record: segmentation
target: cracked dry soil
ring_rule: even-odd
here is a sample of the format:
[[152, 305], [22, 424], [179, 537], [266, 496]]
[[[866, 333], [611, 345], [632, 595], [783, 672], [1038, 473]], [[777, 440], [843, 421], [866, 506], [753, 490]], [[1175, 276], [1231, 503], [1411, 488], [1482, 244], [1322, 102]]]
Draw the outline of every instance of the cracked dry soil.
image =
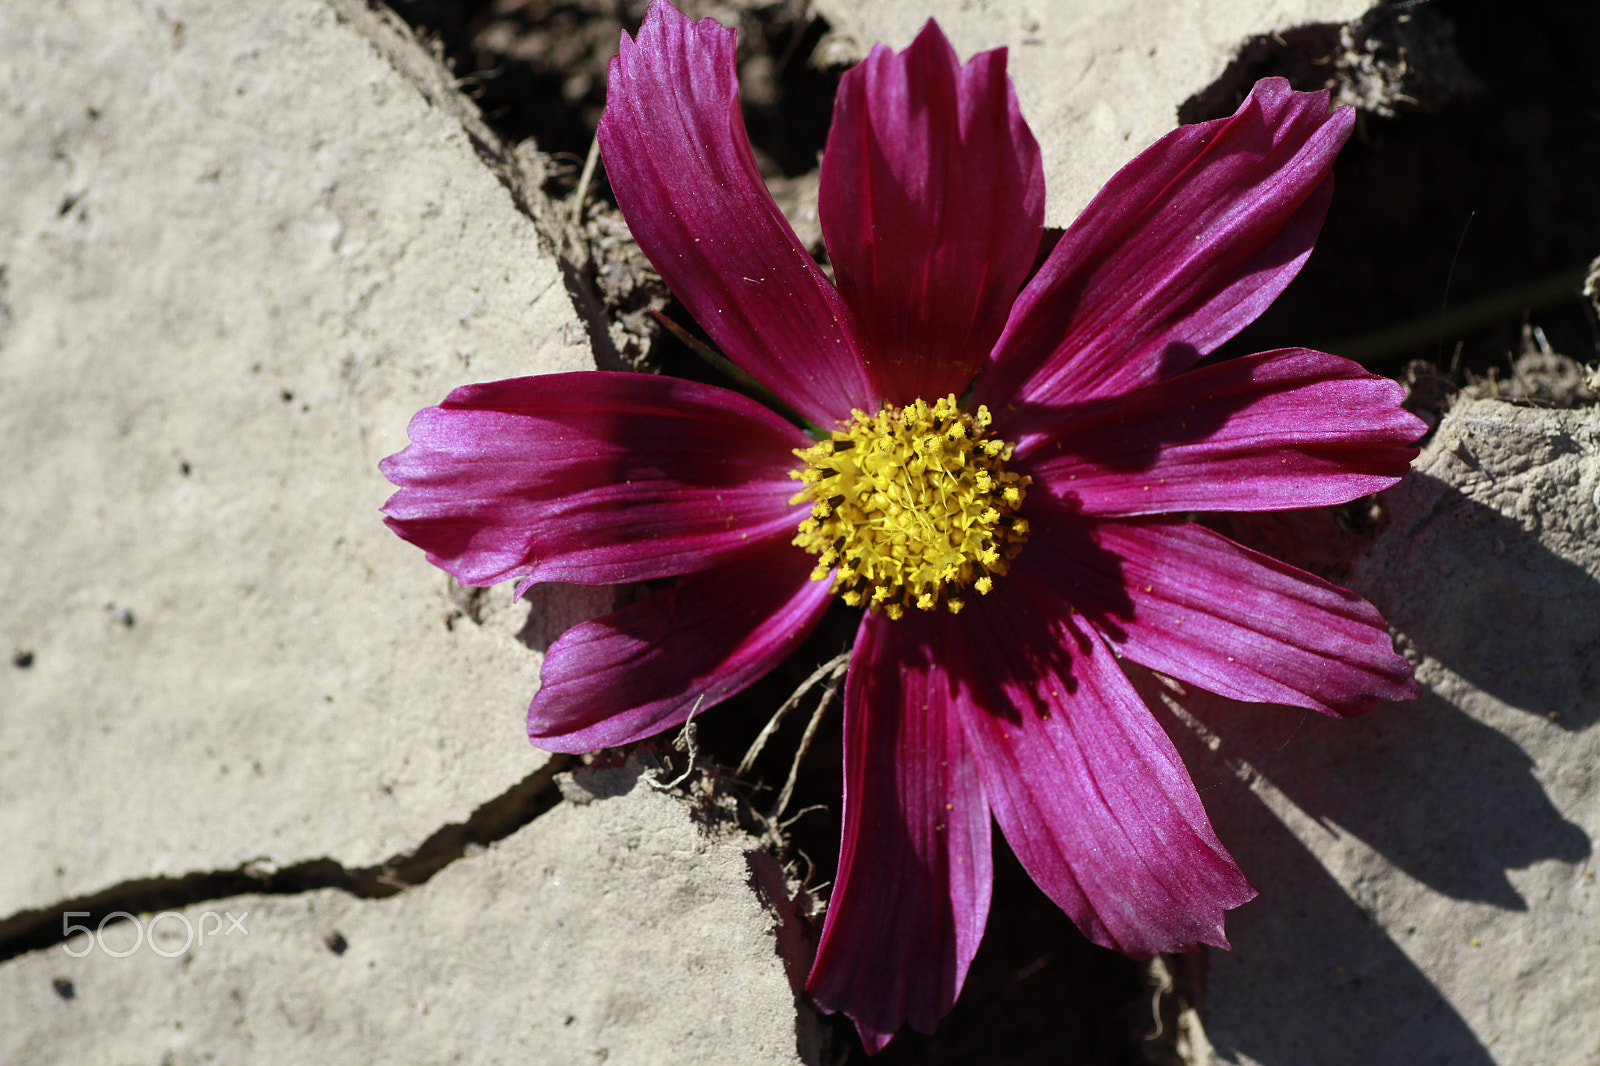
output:
[[[1593, 196], [1600, 146], [1590, 102], [1600, 95], [1600, 12], [1583, 0], [1547, 3], [1511, 19], [1489, 0], [1439, 0], [1414, 20], [1376, 19], [1358, 28], [1314, 27], [1279, 41], [1252, 41], [1222, 80], [1179, 111], [1185, 122], [1227, 113], [1255, 77], [1285, 73], [1306, 89], [1372, 59], [1410, 68], [1410, 77], [1360, 84], [1375, 95], [1337, 169], [1338, 193], [1317, 250], [1303, 274], [1271, 311], [1222, 352], [1222, 356], [1297, 344], [1356, 354], [1380, 371], [1432, 383], [1416, 402], [1435, 413], [1455, 386], [1514, 375], [1511, 360], [1537, 346], [1590, 361], [1600, 355], [1600, 329], [1567, 280], [1600, 252], [1600, 200]], [[1106, 1066], [1177, 1062], [1170, 1019], [1193, 989], [1182, 980], [1162, 997], [1144, 966], [1087, 944], [1002, 847], [996, 854], [996, 892], [988, 933], [957, 1007], [932, 1036], [905, 1032], [873, 1063], [1075, 1063]], [[604, 69], [620, 29], [636, 29], [645, 0], [399, 0], [394, 9], [447, 59], [498, 140], [540, 152], [543, 190], [559, 202], [576, 190], [604, 99]], [[59, 944], [63, 912], [87, 912], [90, 925], [117, 911], [152, 912], [248, 894], [298, 894], [331, 887], [363, 899], [380, 899], [422, 882], [475, 848], [504, 839], [560, 802], [553, 776], [570, 763], [559, 758], [477, 810], [382, 863], [350, 870], [331, 857], [277, 869], [247, 862], [230, 869], [118, 885], [47, 908], [0, 917], [0, 962]], [[739, 24], [747, 122], [766, 176], [786, 205], [811, 193], [838, 72], [813, 61], [829, 30], [798, 1], [704, 0], [695, 12]], [[632, 247], [607, 197], [601, 168], [587, 192], [591, 202], [577, 230], [552, 236], [566, 251], [569, 290], [586, 308], [592, 337], [614, 362], [714, 380], [715, 374], [652, 324], [651, 309], [688, 323]], [[769, 714], [809, 672], [849, 644], [851, 619], [837, 610], [790, 663], [700, 724], [700, 755], [731, 766]], [[836, 858], [840, 754], [836, 719], [826, 723], [807, 760], [791, 809], [810, 811], [789, 829], [787, 858], [814, 887], [830, 883]], [[795, 714], [745, 780], [722, 779], [718, 787], [763, 808], [782, 782], [805, 716]], [[1272, 536], [1298, 538], [1298, 555], [1332, 573], [1349, 560], [1348, 522], [1312, 518]], [[828, 1019], [829, 1062], [868, 1062], [848, 1025]], [[33, 652], [19, 647], [9, 658], [12, 671], [32, 669]], [[78, 994], [68, 981], [55, 987], [63, 1000]]]
[[446, 824], [414, 846], [371, 866], [349, 868], [332, 856], [279, 867], [268, 858], [250, 859], [231, 869], [193, 872], [183, 877], [146, 879], [109, 886], [93, 895], [62, 901], [49, 908], [26, 910], [0, 920], [0, 963], [28, 952], [43, 950], [67, 941], [65, 916], [71, 914], [76, 925], [99, 928], [116, 914], [149, 914], [246, 895], [293, 895], [332, 888], [362, 899], [382, 899], [425, 883], [439, 871], [464, 856], [511, 835], [561, 801], [554, 778], [573, 764], [571, 757], [557, 755], [506, 792], [482, 804], [463, 822]]

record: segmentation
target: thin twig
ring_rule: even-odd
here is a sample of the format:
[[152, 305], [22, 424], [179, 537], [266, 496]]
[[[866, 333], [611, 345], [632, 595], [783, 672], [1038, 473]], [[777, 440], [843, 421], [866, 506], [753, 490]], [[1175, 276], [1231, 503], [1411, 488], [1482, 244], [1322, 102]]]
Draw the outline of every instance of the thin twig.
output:
[[[803, 759], [815, 735], [825, 711], [836, 696], [844, 670], [842, 666], [834, 671], [802, 736], [785, 783], [772, 810], [768, 816], [768, 820], [775, 823], [779, 820], [791, 797]], [[847, 661], [849, 657], [840, 656]]]
[[686, 753], [687, 763], [685, 770], [679, 777], [670, 782], [656, 783], [658, 790], [668, 790], [682, 785], [695, 771], [698, 757], [697, 737], [695, 717], [705, 697], [703, 692], [696, 700], [678, 736], [672, 745], [675, 749]]
[[735, 771], [736, 776], [743, 776], [748, 773], [767, 742], [779, 727], [783, 718], [811, 689], [825, 678], [848, 665], [849, 653], [845, 652], [824, 663], [813, 672], [777, 710], [755, 739]]
[[688, 348], [712, 366], [732, 379], [781, 415], [801, 426], [815, 439], [819, 440], [829, 435], [816, 424], [802, 417], [742, 368], [714, 348], [702, 342], [665, 314], [655, 309], [648, 309], [652, 318]]
[[573, 198], [573, 204], [570, 224], [575, 228], [581, 227], [586, 195], [599, 158], [598, 138], [591, 140], [591, 145], [585, 160]]

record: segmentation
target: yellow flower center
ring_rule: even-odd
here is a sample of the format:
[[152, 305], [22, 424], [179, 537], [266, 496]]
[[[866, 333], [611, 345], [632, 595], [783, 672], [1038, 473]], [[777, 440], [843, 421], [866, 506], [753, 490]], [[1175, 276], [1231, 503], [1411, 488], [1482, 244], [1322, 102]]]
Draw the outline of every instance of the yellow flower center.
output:
[[810, 448], [795, 451], [804, 464], [789, 475], [806, 485], [790, 502], [812, 501], [811, 516], [801, 522], [794, 543], [819, 557], [811, 580], [821, 580], [836, 570], [833, 588], [849, 605], [880, 609], [892, 619], [900, 618], [908, 606], [931, 611], [941, 600], [953, 614], [964, 606], [956, 592], [971, 586], [986, 595], [1026, 540], [1027, 521], [1014, 516], [1032, 479], [1004, 470], [1014, 445], [983, 436], [991, 418], [986, 406], [967, 414], [951, 395], [930, 406], [920, 399], [902, 408], [887, 406], [874, 417], [855, 410], [849, 423]]

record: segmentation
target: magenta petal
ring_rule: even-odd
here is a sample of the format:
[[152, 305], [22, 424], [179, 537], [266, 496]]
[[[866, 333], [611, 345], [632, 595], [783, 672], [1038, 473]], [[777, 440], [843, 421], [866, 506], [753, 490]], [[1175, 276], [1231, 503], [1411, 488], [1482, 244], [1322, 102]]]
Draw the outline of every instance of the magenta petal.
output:
[[725, 566], [684, 577], [675, 586], [655, 592], [613, 614], [570, 628], [548, 649], [541, 672], [541, 686], [528, 711], [528, 733], [534, 744], [547, 750], [580, 753], [637, 740], [676, 725], [748, 687], [796, 649], [826, 611], [831, 599], [828, 581], [809, 581], [815, 559], [788, 543], [769, 544]]
[[1381, 614], [1363, 598], [1293, 567], [1250, 550], [1198, 525], [1174, 519], [1085, 523], [1091, 551], [1072, 541], [1062, 532], [1037, 529], [1017, 567], [1053, 585], [1102, 630], [1128, 659], [1202, 688], [1237, 700], [1285, 704], [1340, 716], [1370, 711], [1379, 699], [1404, 700], [1417, 695], [1410, 666], [1396, 653]]
[[850, 1015], [870, 1052], [882, 1048], [904, 1021], [925, 1032], [953, 1005], [985, 926], [991, 891], [990, 819], [958, 718], [966, 709], [952, 691], [946, 671], [930, 658], [950, 634], [948, 616], [917, 616], [891, 622], [880, 616], [867, 616], [859, 629], [847, 681], [844, 730], [845, 764], [844, 822], [839, 870], [807, 991], [822, 1009]]
[[426, 550], [429, 560], [469, 585], [489, 585], [505, 579], [606, 583], [648, 579], [710, 567], [747, 551], [764, 539], [791, 535], [805, 511], [787, 504], [796, 487], [786, 473], [798, 463], [792, 450], [811, 443], [799, 430], [744, 396], [711, 386], [651, 375], [589, 371], [466, 386], [453, 391], [440, 406], [419, 411], [408, 428], [413, 444], [380, 464], [385, 476], [400, 488], [383, 507], [387, 524], [404, 539]]
[[1303, 349], [1288, 349], [1210, 365], [1098, 405], [1092, 413], [1063, 422], [1055, 439], [1030, 449], [1028, 471], [1056, 497], [1071, 500], [1078, 511], [1091, 515], [1134, 515], [1197, 511], [1229, 512], [1291, 509], [1338, 504], [1387, 488], [1404, 475], [1418, 450], [1410, 445], [1425, 432], [1425, 424], [1399, 406], [1405, 391], [1396, 381], [1370, 374], [1349, 360]]
[[1009, 582], [967, 608], [968, 655], [982, 668], [973, 675], [989, 712], [966, 716], [967, 736], [992, 810], [1009, 844], [1035, 881], [1095, 942], [1136, 957], [1191, 949], [1202, 942], [1227, 948], [1223, 914], [1256, 895], [1214, 833], [1185, 765], [1096, 632], [1071, 620], [1067, 606]]
[[931, 19], [910, 46], [898, 54], [880, 45], [841, 78], [821, 173], [819, 215], [839, 286], [856, 316], [858, 330], [889, 400], [899, 403], [963, 392], [1004, 327], [1009, 308], [1035, 260], [1042, 234], [1045, 187], [1039, 147], [1024, 121], [1006, 71], [1005, 49], [978, 54], [963, 67], [939, 28]]
[[607, 106], [597, 132], [609, 179], [632, 234], [670, 288], [723, 351], [792, 408], [815, 423], [830, 427], [854, 408], [877, 411], [880, 394], [862, 360], [843, 300], [798, 240], [771, 197], [757, 169], [742, 121], [734, 61], [734, 32], [708, 19], [695, 24], [664, 0], [654, 0], [636, 42], [625, 34], [610, 67]]
[[1121, 169], [1071, 226], [1019, 298], [975, 399], [1000, 409], [1013, 400], [1030, 406], [1075, 403], [1117, 395], [1181, 372], [1255, 319], [1297, 274], [1313, 245], [1332, 194], [1331, 163], [1353, 127], [1354, 109], [1328, 110], [1328, 93], [1294, 93], [1283, 78], [1260, 80], [1234, 117], [1178, 128]]

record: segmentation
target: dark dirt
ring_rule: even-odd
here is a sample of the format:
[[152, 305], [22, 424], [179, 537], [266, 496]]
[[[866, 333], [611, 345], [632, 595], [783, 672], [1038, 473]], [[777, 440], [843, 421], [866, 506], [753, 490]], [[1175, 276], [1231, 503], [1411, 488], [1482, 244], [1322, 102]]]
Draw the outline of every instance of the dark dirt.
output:
[[[1582, 382], [1570, 362], [1539, 363], [1558, 352], [1588, 364], [1600, 357], [1596, 311], [1578, 295], [1585, 267], [1600, 251], [1600, 7], [1591, 0], [1530, 0], [1513, 8], [1493, 0], [1406, 0], [1352, 30], [1323, 26], [1250, 45], [1216, 87], [1183, 106], [1185, 122], [1229, 113], [1253, 78], [1282, 72], [1303, 89], [1334, 82], [1369, 97], [1355, 136], [1336, 166], [1337, 193], [1316, 251], [1303, 273], [1271, 310], [1216, 357], [1302, 345], [1354, 356], [1381, 372], [1408, 379], [1424, 412], [1436, 411], [1462, 385], [1511, 389], [1532, 370]], [[1155, 1027], [1144, 967], [1087, 943], [1000, 846], [993, 917], [960, 1002], [932, 1037], [904, 1032], [873, 1063], [1075, 1064], [1113, 1066], [1173, 1061], [1169, 1040], [1145, 1040]], [[605, 67], [621, 29], [636, 30], [647, 0], [393, 0], [396, 11], [439, 47], [496, 132], [509, 143], [528, 141], [553, 160], [547, 193], [572, 193], [604, 102]], [[827, 26], [807, 17], [803, 0], [699, 0], [688, 8], [738, 26], [746, 118], [762, 168], [777, 190], [802, 195], [825, 140], [837, 71], [819, 70], [809, 61]], [[816, 665], [849, 646], [855, 620], [839, 607], [788, 665], [700, 723], [699, 746], [721, 764], [733, 765], [770, 713]], [[643, 308], [666, 298], [619, 264], [620, 230], [601, 175], [596, 175], [588, 231], [597, 275], [627, 276], [611, 290], [633, 333], [632, 362], [727, 384], [670, 338], [655, 343]], [[1235, 523], [1232, 534], [1335, 577], [1382, 517], [1353, 504], [1344, 509]], [[789, 829], [798, 865], [812, 865], [811, 885], [829, 884], [837, 858], [840, 749], [836, 706], [808, 758], [791, 811], [819, 805]], [[811, 708], [810, 701], [793, 713], [743, 787], [757, 809], [770, 805]], [[833, 1024], [828, 1062], [867, 1062], [848, 1024]], [[1553, 402], [1542, 386], [1525, 392], [1536, 402]], [[689, 317], [669, 302], [667, 313], [687, 326]]]
[[1523, 324], [1540, 327], [1553, 349], [1587, 363], [1600, 358], [1600, 329], [1579, 291], [1587, 264], [1600, 253], [1600, 104], [1600, 8], [1586, 0], [1543, 0], [1512, 8], [1492, 0], [1441, 0], [1428, 6], [1453, 33], [1454, 48], [1476, 86], [1426, 110], [1397, 105], [1394, 118], [1365, 115], [1335, 167], [1335, 199], [1315, 252], [1301, 276], [1265, 315], [1226, 348], [1222, 355], [1300, 344], [1354, 357], [1397, 377], [1412, 358], [1483, 376], [1492, 368], [1508, 371], [1513, 358], [1524, 351]]

